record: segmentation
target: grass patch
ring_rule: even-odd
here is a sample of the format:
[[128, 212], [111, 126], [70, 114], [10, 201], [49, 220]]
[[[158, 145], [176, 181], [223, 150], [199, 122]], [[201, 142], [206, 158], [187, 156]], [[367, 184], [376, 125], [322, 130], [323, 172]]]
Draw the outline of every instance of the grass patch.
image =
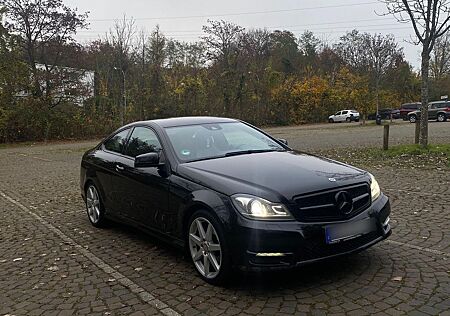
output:
[[430, 145], [424, 148], [419, 145], [402, 145], [394, 146], [389, 149], [385, 151], [380, 149], [371, 149], [373, 153], [378, 155], [390, 158], [401, 156], [446, 156], [448, 159], [450, 156], [450, 144], [443, 144], [439, 145]]

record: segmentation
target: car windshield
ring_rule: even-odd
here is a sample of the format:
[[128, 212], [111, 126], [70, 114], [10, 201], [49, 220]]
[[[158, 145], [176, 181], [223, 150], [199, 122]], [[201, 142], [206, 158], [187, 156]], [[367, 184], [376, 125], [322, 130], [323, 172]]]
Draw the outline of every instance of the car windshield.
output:
[[283, 147], [272, 139], [255, 129], [245, 124], [238, 122], [233, 122], [229, 123], [219, 123], [172, 127], [165, 128], [166, 133], [177, 156], [180, 160], [185, 162], [230, 156], [233, 155], [247, 154], [272, 151], [285, 151]]

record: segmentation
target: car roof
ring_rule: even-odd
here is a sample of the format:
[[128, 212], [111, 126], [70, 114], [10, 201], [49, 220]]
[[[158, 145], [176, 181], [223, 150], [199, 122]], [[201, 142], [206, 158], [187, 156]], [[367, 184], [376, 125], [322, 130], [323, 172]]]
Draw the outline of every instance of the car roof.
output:
[[184, 126], [191, 125], [222, 123], [239, 122], [238, 120], [234, 119], [218, 117], [198, 116], [193, 116], [191, 117], [181, 117], [161, 119], [152, 120], [135, 122], [126, 126], [142, 125], [140, 124], [149, 125], [155, 124], [163, 128], [170, 127]]

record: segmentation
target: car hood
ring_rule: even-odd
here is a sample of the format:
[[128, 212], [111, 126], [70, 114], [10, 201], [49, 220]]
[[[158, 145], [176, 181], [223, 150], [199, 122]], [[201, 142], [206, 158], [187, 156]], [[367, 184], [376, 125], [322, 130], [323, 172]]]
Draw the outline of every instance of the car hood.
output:
[[369, 181], [367, 172], [348, 165], [331, 160], [311, 155], [289, 151], [287, 152], [275, 152], [257, 153], [206, 160], [181, 164], [177, 167], [177, 172], [180, 176], [219, 192], [230, 196], [234, 194], [241, 193], [256, 195], [275, 202], [277, 201], [290, 200], [297, 195], [315, 191], [333, 188], [358, 182]]

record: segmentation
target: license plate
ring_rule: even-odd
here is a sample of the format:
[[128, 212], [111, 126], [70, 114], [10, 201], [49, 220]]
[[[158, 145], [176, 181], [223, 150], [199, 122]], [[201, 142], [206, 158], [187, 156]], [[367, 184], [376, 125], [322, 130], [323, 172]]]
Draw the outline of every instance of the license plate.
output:
[[374, 218], [366, 218], [366, 219], [345, 223], [330, 225], [325, 227], [325, 240], [327, 244], [332, 244], [356, 238], [358, 237], [376, 230], [376, 223]]

